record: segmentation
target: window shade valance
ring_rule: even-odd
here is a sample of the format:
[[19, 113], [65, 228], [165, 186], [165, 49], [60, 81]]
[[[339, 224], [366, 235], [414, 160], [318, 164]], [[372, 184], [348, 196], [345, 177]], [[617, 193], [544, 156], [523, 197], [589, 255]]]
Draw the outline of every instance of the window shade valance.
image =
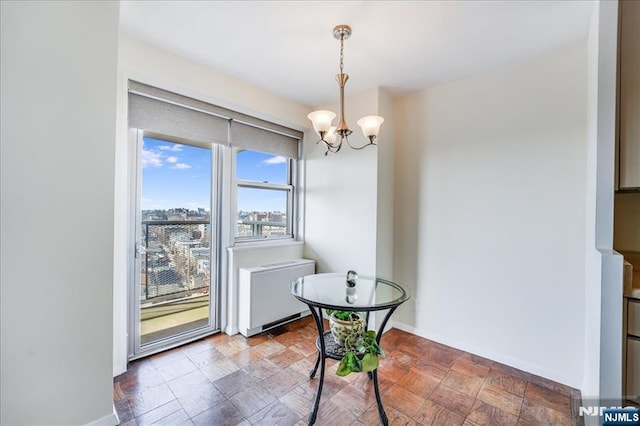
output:
[[263, 152], [296, 159], [298, 158], [298, 140], [281, 134], [270, 131], [266, 131], [260, 128], [237, 121], [231, 121], [231, 145], [241, 148]]
[[226, 144], [241, 148], [254, 150], [296, 159], [299, 157], [299, 140], [303, 139], [301, 132], [244, 114], [161, 89], [133, 81], [129, 81], [129, 126], [146, 130], [155, 133], [192, 140], [196, 142]]
[[129, 126], [165, 135], [188, 139], [197, 142], [227, 144], [228, 120], [201, 112], [134, 93], [129, 92]]

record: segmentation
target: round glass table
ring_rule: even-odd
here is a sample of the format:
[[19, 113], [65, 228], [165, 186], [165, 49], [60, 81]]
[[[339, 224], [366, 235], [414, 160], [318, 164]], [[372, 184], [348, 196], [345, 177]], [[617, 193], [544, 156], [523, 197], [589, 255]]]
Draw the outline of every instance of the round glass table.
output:
[[[400, 285], [387, 279], [376, 277], [358, 276], [352, 270], [346, 274], [336, 273], [329, 273], [310, 275], [298, 278], [291, 283], [291, 293], [299, 300], [308, 306], [317, 327], [319, 337], [316, 342], [318, 350], [318, 356], [314, 367], [310, 373], [310, 378], [314, 378], [319, 366], [320, 374], [313, 410], [310, 415], [308, 424], [312, 426], [315, 422], [323, 387], [326, 358], [340, 359], [344, 351], [334, 342], [330, 332], [324, 330], [322, 309], [327, 309], [343, 311], [366, 312], [366, 325], [369, 321], [369, 313], [373, 311], [387, 311], [377, 331], [376, 338], [379, 345], [385, 326], [392, 314], [399, 306], [410, 298], [409, 292]], [[381, 400], [378, 383], [377, 368], [368, 374], [373, 381], [374, 388], [380, 419], [384, 425], [388, 425], [388, 420]]]

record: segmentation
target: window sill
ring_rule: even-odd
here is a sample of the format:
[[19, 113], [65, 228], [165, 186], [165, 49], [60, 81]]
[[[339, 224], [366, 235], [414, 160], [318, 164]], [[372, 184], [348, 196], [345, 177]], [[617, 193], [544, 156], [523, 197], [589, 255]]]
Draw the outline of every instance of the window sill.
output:
[[249, 250], [264, 249], [276, 247], [281, 247], [302, 245], [305, 244], [301, 241], [297, 241], [292, 239], [288, 239], [284, 240], [268, 241], [263, 240], [255, 241], [236, 242], [233, 246], [226, 248], [230, 252], [242, 251]]

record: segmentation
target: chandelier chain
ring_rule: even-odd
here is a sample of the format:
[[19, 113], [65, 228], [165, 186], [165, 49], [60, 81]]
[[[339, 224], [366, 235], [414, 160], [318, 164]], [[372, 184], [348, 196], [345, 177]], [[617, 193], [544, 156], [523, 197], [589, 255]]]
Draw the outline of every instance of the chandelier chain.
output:
[[340, 40], [340, 72], [342, 75], [344, 66], [343, 62], [344, 56], [343, 50], [344, 52], [344, 33], [341, 33]]

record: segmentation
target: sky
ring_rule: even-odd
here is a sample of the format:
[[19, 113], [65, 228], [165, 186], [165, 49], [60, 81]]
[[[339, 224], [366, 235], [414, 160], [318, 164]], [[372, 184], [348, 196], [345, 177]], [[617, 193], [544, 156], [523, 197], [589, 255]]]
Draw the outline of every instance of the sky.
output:
[[[165, 209], [182, 207], [194, 210], [200, 207], [210, 211], [211, 175], [211, 150], [145, 137], [143, 141], [142, 158], [142, 197], [141, 204], [142, 210]], [[236, 166], [238, 178], [255, 181], [277, 183], [286, 183], [287, 160], [282, 157], [251, 151], [243, 151], [238, 154]], [[245, 189], [241, 189], [238, 195], [238, 209], [246, 211], [286, 211], [286, 197], [283, 192]]]

